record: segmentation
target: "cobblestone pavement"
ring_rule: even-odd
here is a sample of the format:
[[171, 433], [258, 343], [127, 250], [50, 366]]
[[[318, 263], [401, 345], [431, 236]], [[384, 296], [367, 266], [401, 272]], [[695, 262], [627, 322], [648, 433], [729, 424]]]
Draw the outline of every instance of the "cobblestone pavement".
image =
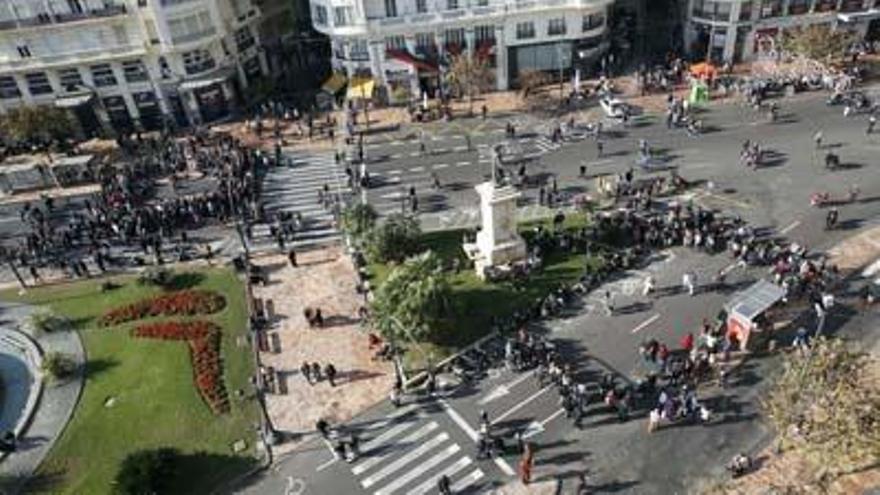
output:
[[[277, 317], [269, 334], [274, 352], [261, 353], [263, 366], [274, 368], [278, 373], [282, 392], [286, 387], [286, 393], [266, 395], [266, 407], [274, 427], [281, 432], [293, 434], [294, 438], [279, 445], [275, 453], [281, 454], [294, 450], [300, 443], [299, 434], [313, 431], [316, 421], [322, 417], [334, 424], [351, 419], [357, 413], [383, 399], [390, 389], [393, 379], [392, 367], [384, 362], [372, 361], [365, 332], [360, 329], [356, 314], [361, 301], [355, 290], [355, 271], [350, 259], [340, 247], [328, 247], [302, 253], [298, 258], [299, 268], [292, 268], [284, 256], [276, 255], [262, 258], [257, 262], [272, 269], [268, 286], [254, 288], [255, 297], [273, 301]], [[310, 386], [299, 370], [304, 361], [333, 364], [338, 371], [336, 388], [325, 380]], [[320, 308], [326, 322], [323, 328], [310, 329], [302, 313], [306, 307]]]

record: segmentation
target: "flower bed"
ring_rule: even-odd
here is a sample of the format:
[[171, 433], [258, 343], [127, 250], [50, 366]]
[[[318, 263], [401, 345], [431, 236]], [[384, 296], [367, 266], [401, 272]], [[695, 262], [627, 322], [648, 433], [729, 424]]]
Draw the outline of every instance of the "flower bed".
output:
[[216, 414], [228, 413], [230, 409], [229, 399], [224, 382], [220, 351], [221, 328], [212, 322], [200, 321], [180, 322], [174, 321], [140, 325], [132, 329], [132, 336], [140, 338], [149, 338], [167, 340], [187, 341], [190, 352], [193, 371], [193, 378], [198, 390], [212, 411]]
[[226, 302], [223, 296], [216, 292], [199, 290], [183, 290], [146, 299], [109, 311], [101, 318], [100, 323], [104, 326], [116, 325], [149, 317], [208, 314], [216, 313], [225, 307]]

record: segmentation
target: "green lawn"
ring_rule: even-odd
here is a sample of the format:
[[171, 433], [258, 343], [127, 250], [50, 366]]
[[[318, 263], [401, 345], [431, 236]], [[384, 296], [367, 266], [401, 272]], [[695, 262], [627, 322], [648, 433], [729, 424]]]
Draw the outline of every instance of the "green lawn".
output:
[[[249, 379], [253, 372], [252, 358], [247, 346], [237, 347], [236, 338], [247, 334], [247, 320], [243, 286], [230, 270], [219, 269], [194, 272], [182, 278], [199, 288], [218, 291], [225, 295], [228, 304], [223, 311], [209, 317], [223, 328], [222, 351], [226, 385], [231, 398], [232, 412], [218, 417], [210, 411], [195, 388], [187, 345], [183, 343], [130, 338], [129, 331], [134, 323], [108, 328], [98, 328], [96, 320], [105, 310], [160, 292], [157, 288], [139, 286], [133, 277], [119, 277], [112, 280], [124, 286], [111, 292], [101, 293], [99, 281], [89, 281], [29, 291], [23, 298], [11, 293], [2, 294], [5, 299], [48, 305], [57, 313], [70, 319], [80, 333], [87, 353], [86, 384], [79, 404], [70, 423], [40, 469], [37, 478], [52, 481], [33, 488], [41, 492], [80, 494], [99, 494], [112, 492], [112, 481], [120, 463], [129, 452], [160, 447], [175, 447], [184, 454], [179, 470], [182, 475], [173, 481], [174, 493], [202, 493], [240, 474], [255, 464], [253, 444], [255, 427], [259, 419], [258, 405], [254, 399], [240, 399], [234, 391], [239, 390], [252, 397]], [[235, 455], [230, 446], [238, 439], [246, 439], [249, 449]], [[116, 403], [107, 409], [103, 403], [112, 396]]]
[[[510, 283], [487, 283], [480, 280], [472, 269], [463, 270], [457, 274], [451, 274], [453, 314], [441, 323], [431, 342], [420, 343], [409, 350], [405, 360], [408, 369], [413, 370], [423, 367], [428, 359], [435, 362], [488, 334], [492, 317], [507, 317], [519, 309], [531, 306], [560, 285], [574, 282], [582, 275], [587, 262], [585, 254], [558, 253], [545, 257], [543, 269], [533, 274], [525, 285], [517, 287]], [[461, 245], [464, 231], [456, 230], [427, 233], [423, 237], [423, 248], [432, 250], [448, 263], [455, 257], [465, 260]], [[393, 267], [383, 264], [371, 264], [368, 269], [374, 286], [378, 287]], [[587, 223], [585, 215], [569, 215], [562, 227], [566, 229], [579, 229]], [[525, 237], [530, 237], [533, 228], [539, 224], [552, 229], [552, 221], [520, 224], [520, 230]], [[589, 265], [595, 267], [596, 259], [590, 258]]]

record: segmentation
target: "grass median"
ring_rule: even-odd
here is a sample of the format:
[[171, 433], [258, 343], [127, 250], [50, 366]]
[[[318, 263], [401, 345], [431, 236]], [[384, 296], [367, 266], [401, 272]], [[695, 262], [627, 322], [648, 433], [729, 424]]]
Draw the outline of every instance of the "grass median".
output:
[[[241, 474], [255, 464], [254, 435], [260, 412], [249, 381], [254, 372], [251, 354], [247, 342], [247, 319], [244, 286], [229, 269], [205, 269], [178, 275], [189, 287], [219, 292], [226, 298], [226, 306], [221, 312], [202, 317], [221, 326], [221, 355], [225, 385], [230, 397], [231, 412], [218, 415], [211, 412], [194, 385], [192, 364], [186, 343], [135, 338], [130, 335], [131, 328], [140, 322], [166, 320], [168, 318], [153, 318], [110, 327], [99, 327], [98, 320], [106, 311], [163, 292], [159, 287], [139, 284], [133, 275], [33, 289], [21, 297], [8, 291], [3, 299], [47, 306], [57, 315], [67, 318], [81, 337], [86, 352], [85, 387], [71, 420], [37, 473], [40, 485], [30, 487], [36, 492], [101, 494], [113, 492], [113, 481], [120, 465], [127, 455], [140, 450], [170, 447], [181, 452], [170, 487], [172, 493], [205, 493]], [[238, 440], [245, 440], [248, 448], [236, 453], [231, 446]], [[102, 284], [109, 281], [119, 284], [115, 290], [102, 291]]]
[[[458, 273], [449, 273], [452, 309], [448, 317], [441, 320], [433, 330], [430, 341], [408, 344], [404, 363], [409, 372], [421, 370], [430, 362], [434, 363], [489, 334], [493, 317], [508, 317], [517, 310], [530, 307], [561, 285], [572, 284], [582, 276], [586, 267], [595, 268], [601, 262], [594, 255], [588, 259], [586, 254], [557, 251], [544, 257], [542, 268], [532, 273], [524, 284], [506, 281], [492, 283], [481, 280], [472, 269], [463, 269]], [[449, 266], [458, 257], [463, 267], [466, 260], [462, 247], [465, 230], [451, 230], [423, 234], [421, 245], [424, 250], [432, 250]], [[389, 264], [371, 263], [367, 269], [373, 286], [378, 288], [394, 267]], [[568, 215], [561, 229], [573, 232], [585, 227], [589, 221], [584, 214]], [[525, 239], [533, 237], [535, 227], [540, 225], [549, 230], [554, 229], [550, 219], [521, 224], [518, 228]]]

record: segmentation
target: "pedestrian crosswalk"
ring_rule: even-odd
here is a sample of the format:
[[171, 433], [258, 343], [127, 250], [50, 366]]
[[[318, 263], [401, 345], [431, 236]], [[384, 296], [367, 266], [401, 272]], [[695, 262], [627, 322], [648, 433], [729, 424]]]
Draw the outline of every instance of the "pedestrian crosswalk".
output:
[[[293, 238], [292, 247], [299, 248], [328, 243], [340, 239], [340, 234], [334, 223], [334, 218], [331, 207], [323, 205], [319, 200], [319, 193], [326, 185], [330, 197], [345, 197], [351, 193], [340, 167], [335, 161], [332, 152], [314, 152], [285, 149], [284, 154], [288, 161], [287, 166], [275, 167], [268, 170], [263, 180], [261, 196], [268, 218], [273, 219], [277, 213], [283, 212], [301, 215], [302, 221]], [[270, 233], [271, 229], [269, 224], [257, 224], [253, 230], [253, 241], [257, 246], [276, 244]]]
[[351, 471], [360, 486], [367, 492], [376, 495], [393, 495], [397, 494], [420, 495], [436, 492], [438, 480], [445, 475], [451, 480], [453, 493], [462, 493], [484, 478], [485, 474], [465, 452], [465, 448], [454, 440], [438, 423], [422, 414], [400, 414], [387, 424], [381, 432], [361, 445], [359, 458], [350, 465]]

